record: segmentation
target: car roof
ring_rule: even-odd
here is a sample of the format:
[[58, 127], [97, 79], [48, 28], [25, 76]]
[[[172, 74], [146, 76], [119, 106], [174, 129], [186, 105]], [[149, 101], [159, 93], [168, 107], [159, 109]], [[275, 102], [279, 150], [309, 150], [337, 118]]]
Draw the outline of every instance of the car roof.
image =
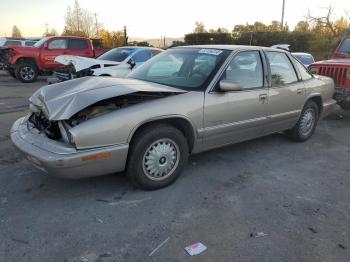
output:
[[146, 49], [155, 50], [159, 50], [163, 51], [162, 49], [153, 47], [137, 46], [120, 46], [122, 47], [117, 47], [113, 49], [121, 48], [125, 48], [140, 49]]
[[300, 55], [313, 56], [309, 53], [303, 52], [292, 52], [293, 55]]
[[267, 47], [257, 46], [239, 45], [191, 45], [189, 46], [183, 46], [173, 47], [176, 48], [198, 48], [215, 49], [230, 50], [230, 51], [243, 49], [247, 50], [251, 49], [252, 50], [257, 50], [257, 49], [269, 51], [278, 51], [288, 53], [287, 51], [280, 49], [273, 48]]

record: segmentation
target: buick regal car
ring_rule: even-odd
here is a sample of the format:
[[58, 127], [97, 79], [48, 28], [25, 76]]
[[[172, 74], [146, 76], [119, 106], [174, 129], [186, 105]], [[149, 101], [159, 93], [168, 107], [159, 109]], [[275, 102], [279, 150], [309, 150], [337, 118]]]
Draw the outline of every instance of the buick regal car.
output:
[[299, 61], [294, 58], [287, 51], [260, 47], [232, 46], [217, 46], [201, 46], [181, 47], [170, 49], [151, 59], [134, 71], [126, 79], [102, 77], [86, 77], [47, 86], [40, 89], [30, 98], [30, 111], [28, 115], [17, 120], [11, 129], [11, 140], [28, 158], [35, 166], [51, 175], [69, 178], [81, 178], [119, 172], [126, 170], [126, 174], [135, 185], [144, 189], [157, 189], [173, 183], [184, 168], [189, 155], [278, 132], [284, 131], [291, 139], [301, 142], [309, 139], [314, 132], [319, 119], [329, 113], [335, 104], [333, 99], [334, 83], [331, 78], [311, 75]]

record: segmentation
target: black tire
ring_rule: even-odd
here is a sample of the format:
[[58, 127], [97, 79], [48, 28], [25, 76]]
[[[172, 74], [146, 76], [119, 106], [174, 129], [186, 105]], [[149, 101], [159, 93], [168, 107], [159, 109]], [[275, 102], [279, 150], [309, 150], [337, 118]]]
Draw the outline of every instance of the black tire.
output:
[[344, 110], [350, 110], [350, 101], [342, 101], [338, 102], [339, 106]]
[[24, 61], [25, 62], [18, 62], [15, 67], [15, 74], [17, 79], [24, 83], [31, 83], [36, 81], [38, 76], [38, 69], [36, 65], [32, 62], [28, 62]]
[[[135, 134], [130, 147], [127, 166], [127, 176], [132, 183], [137, 187], [147, 190], [153, 190], [165, 187], [171, 184], [177, 179], [186, 163], [189, 155], [189, 147], [186, 139], [181, 131], [170, 125], [164, 124], [155, 124], [144, 128]], [[176, 160], [169, 161], [171, 155], [158, 155], [152, 166], [159, 166], [163, 164], [172, 169], [167, 174], [165, 173], [164, 177], [156, 177], [156, 174], [150, 174], [153, 172], [146, 169], [152, 169], [152, 167], [147, 165], [145, 161], [153, 152], [158, 152], [156, 147], [161, 145], [165, 145], [171, 151], [170, 153], [176, 155]], [[162, 162], [164, 157], [166, 162]], [[173, 166], [172, 166], [171, 162], [175, 162]]]
[[[291, 129], [287, 131], [286, 132], [287, 136], [292, 140], [298, 142], [303, 142], [309, 139], [313, 134], [316, 128], [319, 117], [319, 108], [315, 102], [310, 100], [305, 105], [303, 109], [299, 119], [296, 125]], [[310, 121], [311, 127], [310, 125], [307, 129], [309, 121], [307, 117], [311, 117], [312, 114], [312, 124]]]

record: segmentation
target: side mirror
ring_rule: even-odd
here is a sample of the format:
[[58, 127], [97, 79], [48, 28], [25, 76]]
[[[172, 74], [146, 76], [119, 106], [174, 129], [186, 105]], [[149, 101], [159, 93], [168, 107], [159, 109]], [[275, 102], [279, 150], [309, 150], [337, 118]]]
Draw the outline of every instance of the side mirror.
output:
[[48, 42], [45, 42], [44, 44], [44, 48], [47, 49], [48, 49]]
[[241, 91], [243, 90], [243, 86], [240, 84], [236, 82], [232, 82], [227, 80], [221, 80], [219, 83], [219, 90], [223, 92], [237, 91]]
[[136, 64], [134, 60], [131, 58], [127, 61], [127, 64], [129, 64], [131, 69], [133, 69], [134, 68]]

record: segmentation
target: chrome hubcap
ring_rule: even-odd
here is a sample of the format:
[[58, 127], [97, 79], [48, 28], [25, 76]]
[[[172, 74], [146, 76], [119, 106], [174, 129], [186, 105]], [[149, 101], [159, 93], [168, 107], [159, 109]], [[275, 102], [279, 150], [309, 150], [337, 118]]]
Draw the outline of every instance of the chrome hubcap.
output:
[[300, 130], [303, 135], [308, 135], [312, 130], [314, 126], [315, 122], [315, 113], [313, 109], [309, 108], [304, 113], [301, 119], [300, 126]]
[[154, 180], [163, 180], [170, 176], [174, 172], [177, 167], [179, 162], [180, 152], [177, 144], [173, 140], [166, 138], [158, 140], [149, 146], [144, 155], [143, 160], [143, 170], [145, 174], [149, 179]]
[[20, 74], [23, 79], [27, 80], [31, 80], [33, 79], [35, 74], [34, 70], [30, 67], [22, 67], [20, 71]]

